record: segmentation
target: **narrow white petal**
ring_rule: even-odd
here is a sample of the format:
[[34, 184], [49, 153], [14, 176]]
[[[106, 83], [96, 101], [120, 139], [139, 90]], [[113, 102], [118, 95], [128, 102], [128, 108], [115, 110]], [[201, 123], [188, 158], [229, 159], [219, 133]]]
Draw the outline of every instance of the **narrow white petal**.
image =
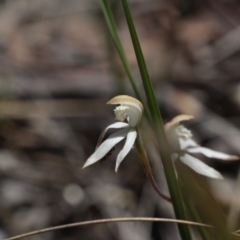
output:
[[196, 147], [192, 148], [186, 150], [190, 153], [200, 153], [210, 158], [214, 158], [222, 160], [238, 160], [239, 158], [238, 156], [230, 155], [220, 152], [212, 150], [208, 148], [202, 147]]
[[127, 135], [127, 138], [123, 148], [120, 152], [117, 157], [115, 168], [116, 173], [117, 172], [120, 164], [129, 152], [134, 144], [137, 136], [137, 133], [135, 129], [131, 129]]
[[212, 168], [207, 165], [198, 159], [188, 154], [184, 154], [186, 155], [180, 156], [180, 160], [185, 164], [195, 171], [196, 172], [200, 174], [211, 178], [222, 179], [223, 179], [222, 175], [219, 172]]
[[189, 138], [190, 139], [179, 138], [180, 148], [183, 150], [189, 147], [197, 147], [198, 145], [193, 139]]
[[88, 158], [83, 167], [84, 168], [102, 159], [114, 146], [126, 137], [129, 131], [129, 129], [123, 129], [111, 135], [95, 150], [95, 152]]
[[97, 149], [102, 142], [103, 139], [108, 129], [114, 128], [116, 129], [121, 128], [125, 128], [129, 126], [127, 123], [123, 122], [117, 122], [115, 123], [114, 123], [108, 126], [108, 127], [104, 129], [99, 138], [97, 143], [96, 148]]

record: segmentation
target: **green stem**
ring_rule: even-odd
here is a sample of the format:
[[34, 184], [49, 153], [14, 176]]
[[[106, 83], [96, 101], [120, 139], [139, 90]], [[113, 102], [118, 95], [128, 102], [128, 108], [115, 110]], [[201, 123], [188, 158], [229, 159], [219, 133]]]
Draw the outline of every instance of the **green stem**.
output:
[[118, 53], [124, 68], [131, 84], [136, 96], [139, 101], [141, 101], [144, 107], [146, 115], [148, 121], [151, 121], [151, 116], [145, 103], [135, 82], [131, 69], [130, 65], [128, 61], [118, 33], [116, 23], [113, 16], [108, 0], [102, 0], [100, 1], [103, 12], [105, 18], [112, 37], [113, 41]]
[[[130, 11], [128, 5], [127, 0], [122, 0], [122, 3], [126, 19], [128, 24], [129, 30], [132, 40], [142, 79], [148, 103], [152, 119], [153, 126], [153, 130], [155, 131], [160, 151], [160, 154], [162, 161], [171, 197], [173, 204], [173, 206], [177, 219], [187, 220], [187, 219], [181, 194], [179, 188], [177, 178], [176, 178], [174, 166], [171, 157], [171, 153], [169, 149], [168, 142], [166, 137], [163, 123], [158, 106], [158, 104], [155, 96], [146, 65], [141, 48], [135, 28]], [[178, 225], [179, 231], [182, 239], [187, 240], [192, 240], [191, 236], [190, 231], [188, 226]]]
[[[198, 222], [202, 222], [201, 219], [198, 214], [193, 204], [191, 204], [193, 203], [189, 201], [188, 204], [188, 206], [190, 210], [192, 216], [194, 220]], [[211, 240], [211, 238], [210, 238], [208, 233], [207, 230], [202, 227], [199, 227], [198, 230], [203, 240]]]

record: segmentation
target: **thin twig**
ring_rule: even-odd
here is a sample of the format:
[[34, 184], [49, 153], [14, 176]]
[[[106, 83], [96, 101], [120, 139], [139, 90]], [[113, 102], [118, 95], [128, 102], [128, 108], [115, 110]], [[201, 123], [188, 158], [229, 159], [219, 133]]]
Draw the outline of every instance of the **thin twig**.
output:
[[6, 240], [14, 240], [19, 239], [30, 236], [48, 232], [52, 231], [57, 230], [75, 227], [88, 225], [99, 224], [107, 223], [122, 222], [163, 222], [176, 223], [190, 225], [195, 226], [199, 226], [209, 228], [213, 228], [213, 226], [206, 224], [189, 221], [180, 220], [164, 218], [159, 218], [139, 217], [131, 217], [127, 218], [117, 218], [105, 219], [86, 221], [80, 222], [62, 225], [57, 226], [43, 229], [30, 232], [22, 234], [9, 238], [5, 239]]
[[137, 136], [135, 145], [137, 149], [141, 163], [142, 163], [143, 169], [145, 173], [147, 178], [154, 189], [159, 196], [165, 200], [169, 202], [171, 202], [171, 198], [162, 193], [160, 189], [158, 187], [154, 179], [151, 168], [150, 163], [148, 158], [147, 153], [144, 146], [140, 131], [138, 129], [137, 134]]
[[148, 173], [146, 173], [148, 179], [150, 183], [158, 195], [164, 199], [165, 200], [171, 203], [172, 202], [170, 197], [169, 197], [162, 193], [160, 189], [158, 187], [153, 177], [152, 172]]

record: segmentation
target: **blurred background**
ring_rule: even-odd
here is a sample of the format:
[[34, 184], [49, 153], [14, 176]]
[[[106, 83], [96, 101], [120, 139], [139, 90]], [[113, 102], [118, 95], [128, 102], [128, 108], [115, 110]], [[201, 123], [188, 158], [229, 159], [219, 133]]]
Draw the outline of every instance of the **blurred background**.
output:
[[[159, 198], [147, 181], [135, 151], [131, 151], [116, 174], [114, 170], [115, 160], [121, 144], [107, 160], [82, 170], [83, 164], [94, 150], [98, 138], [102, 130], [111, 123], [115, 121], [111, 106], [107, 106], [106, 102], [115, 95], [122, 94], [134, 95], [116, 52], [100, 7], [99, 0], [81, 0], [0, 0], [0, 200], [0, 239], [26, 232], [47, 227], [81, 221], [104, 218], [137, 216], [160, 217], [174, 217], [171, 204]], [[196, 140], [204, 146], [231, 154], [240, 155], [240, 2], [236, 0], [130, 0], [129, 2], [147, 64], [165, 123], [178, 114], [184, 113], [194, 115], [195, 119], [186, 124], [192, 131]], [[34, 236], [28, 239], [40, 240], [57, 239], [71, 240], [75, 239], [98, 240], [106, 239], [121, 240], [179, 239], [176, 225], [163, 223], [115, 223], [67, 229]], [[238, 217], [240, 206], [239, 195], [240, 182], [238, 162], [228, 163], [201, 158], [224, 175], [225, 181], [208, 181], [212, 192], [220, 204], [227, 217], [234, 220], [234, 229], [240, 228]], [[139, 87], [142, 89], [140, 76], [120, 1], [111, 1], [122, 41]], [[150, 157], [155, 177], [162, 191], [168, 195], [165, 179], [159, 158], [152, 148]]]

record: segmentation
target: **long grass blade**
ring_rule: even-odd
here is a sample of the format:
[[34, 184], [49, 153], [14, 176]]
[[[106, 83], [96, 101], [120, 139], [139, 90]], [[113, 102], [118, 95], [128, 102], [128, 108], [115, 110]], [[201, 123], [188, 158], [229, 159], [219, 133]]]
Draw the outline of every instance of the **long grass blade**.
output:
[[212, 226], [210, 225], [195, 222], [172, 219], [164, 218], [159, 218], [139, 217], [129, 217], [127, 218], [114, 218], [95, 220], [85, 221], [73, 223], [47, 228], [42, 229], [22, 234], [12, 237], [5, 239], [6, 240], [15, 240], [28, 237], [31, 236], [48, 232], [53, 231], [70, 228], [84, 226], [98, 224], [114, 223], [127, 222], [161, 222], [176, 223], [190, 225], [200, 227], [212, 228]]
[[[156, 98], [154, 93], [153, 88], [142, 51], [135, 28], [129, 8], [127, 0], [122, 0], [123, 7], [129, 30], [134, 48], [142, 79], [150, 111], [153, 122], [154, 131], [156, 132], [156, 136], [158, 141], [160, 152], [161, 157], [164, 168], [167, 181], [175, 213], [178, 219], [187, 220], [185, 212], [184, 205], [178, 185], [172, 160], [164, 128], [163, 123]], [[191, 235], [188, 226], [178, 225], [179, 231], [182, 239], [187, 240], [191, 240]]]
[[143, 104], [148, 120], [150, 120], [150, 114], [148, 109], [139, 91], [134, 78], [130, 65], [128, 61], [122, 44], [117, 30], [117, 26], [109, 3], [108, 0], [102, 0], [100, 1], [102, 9], [102, 10], [108, 26], [111, 35], [116, 48], [124, 68], [131, 84], [133, 89], [136, 96]]

